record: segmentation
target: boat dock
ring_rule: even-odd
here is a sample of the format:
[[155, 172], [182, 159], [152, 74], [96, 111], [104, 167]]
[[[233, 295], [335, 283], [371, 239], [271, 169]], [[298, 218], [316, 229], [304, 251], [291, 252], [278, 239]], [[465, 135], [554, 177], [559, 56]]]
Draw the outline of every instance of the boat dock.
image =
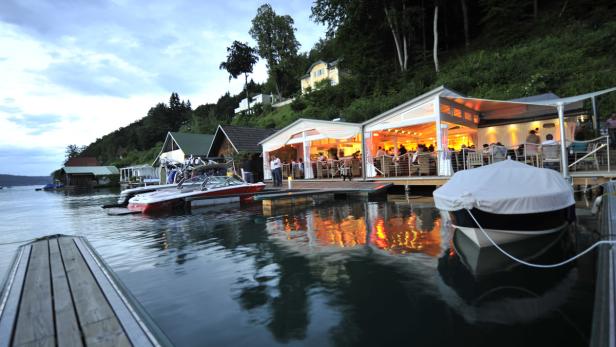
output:
[[[616, 346], [616, 246], [604, 246], [599, 248], [597, 260], [597, 274], [595, 294], [594, 312], [592, 325], [591, 346], [608, 346], [612, 347]], [[616, 240], [616, 182], [611, 182], [604, 185], [603, 205], [599, 219], [599, 230], [602, 240]]]
[[125, 289], [84, 238], [61, 235], [55, 235], [36, 240], [20, 247], [17, 255], [4, 285], [0, 302], [0, 347], [19, 346], [162, 346], [171, 345], [136, 302]]

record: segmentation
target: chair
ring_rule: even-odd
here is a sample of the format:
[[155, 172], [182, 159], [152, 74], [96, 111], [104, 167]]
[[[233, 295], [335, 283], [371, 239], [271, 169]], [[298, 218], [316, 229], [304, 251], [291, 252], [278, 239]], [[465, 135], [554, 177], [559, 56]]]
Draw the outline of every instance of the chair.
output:
[[418, 173], [420, 176], [425, 174], [426, 175], [430, 175], [430, 154], [426, 153], [421, 153], [423, 154], [418, 154], [417, 158], [418, 168]]
[[582, 158], [586, 154], [591, 153], [593, 154], [590, 154], [579, 162], [578, 164], [583, 164], [586, 166], [590, 165], [595, 167], [598, 172], [600, 169], [597, 153], [596, 149], [601, 145], [598, 143], [593, 143], [588, 145], [588, 152], [586, 153], [580, 153]]
[[394, 165], [393, 160], [393, 158], [388, 156], [383, 156], [382, 159], [382, 169], [383, 175], [384, 177], [391, 176], [391, 172]]
[[502, 161], [506, 159], [507, 151], [506, 147], [497, 145], [492, 148], [492, 163], [498, 162]]
[[362, 176], [361, 169], [361, 161], [357, 159], [352, 159], [350, 164], [351, 166], [351, 173], [353, 177], [358, 177]]
[[317, 161], [316, 164], [317, 178], [321, 178], [320, 179], [324, 178], [324, 175], [326, 175], [326, 163], [322, 161]]
[[473, 168], [477, 166], [483, 166], [483, 153], [479, 152], [468, 151], [466, 154], [466, 168]]
[[546, 164], [548, 164], [548, 168], [553, 168], [551, 164], [556, 163], [560, 172], [561, 164], [560, 145], [556, 144], [551, 144], [549, 145], [541, 145], [542, 163], [542, 167], [546, 168]]
[[524, 159], [526, 164], [530, 163], [530, 165], [539, 166], [539, 150], [538, 152], [539, 145], [532, 143], [526, 143], [524, 147]]

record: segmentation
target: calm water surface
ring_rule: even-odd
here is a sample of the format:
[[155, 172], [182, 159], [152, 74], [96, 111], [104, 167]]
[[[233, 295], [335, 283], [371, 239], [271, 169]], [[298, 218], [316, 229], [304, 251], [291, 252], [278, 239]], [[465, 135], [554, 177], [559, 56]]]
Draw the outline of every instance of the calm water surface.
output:
[[[127, 216], [108, 216], [100, 205], [115, 202], [117, 192], [106, 191], [70, 196], [57, 192], [35, 192], [32, 186], [0, 190], [0, 273], [4, 276], [20, 241], [55, 233], [85, 235], [176, 346], [223, 345], [239, 346], [300, 345], [527, 346], [588, 345], [594, 290], [594, 255], [558, 270], [537, 270], [516, 266], [492, 249], [477, 251], [465, 237], [452, 229], [446, 215], [441, 215], [428, 201], [400, 198], [393, 202], [335, 201], [312, 206], [289, 208], [270, 215], [257, 204], [245, 207], [230, 205], [208, 208], [188, 214], [163, 217]], [[513, 254], [540, 263], [556, 262], [588, 244], [589, 226], [582, 225], [549, 238], [507, 246]]]

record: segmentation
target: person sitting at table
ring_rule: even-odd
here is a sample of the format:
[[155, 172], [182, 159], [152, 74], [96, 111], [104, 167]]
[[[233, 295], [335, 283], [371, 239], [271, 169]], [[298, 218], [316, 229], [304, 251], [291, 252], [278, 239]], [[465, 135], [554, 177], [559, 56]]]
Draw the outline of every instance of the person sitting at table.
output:
[[483, 144], [483, 148], [482, 150], [483, 154], [489, 154], [490, 152], [490, 145], [486, 144]]
[[323, 161], [327, 161], [327, 157], [322, 153], [324, 152], [319, 152], [319, 155], [317, 160], [323, 162]]
[[375, 157], [381, 157], [385, 155], [386, 154], [384, 150], [379, 146], [376, 153]]
[[541, 143], [541, 145], [554, 145], [558, 143], [555, 140], [554, 142], [554, 138], [552, 134], [547, 134], [546, 136], [546, 140]]
[[528, 135], [525, 142], [526, 142], [526, 150], [527, 154], [537, 154], [537, 146], [535, 145], [539, 145], [541, 142], [540, 138], [536, 135], [536, 131], [535, 130], [531, 130]]
[[352, 156], [352, 160], [353, 159], [359, 160], [361, 156], [361, 152], [359, 150], [355, 152], [354, 152]]
[[429, 147], [428, 146], [428, 151], [430, 152], [434, 152], [435, 148], [431, 143]]
[[400, 156], [402, 156], [407, 153], [407, 150], [404, 145], [401, 144], [399, 147], [398, 152]]

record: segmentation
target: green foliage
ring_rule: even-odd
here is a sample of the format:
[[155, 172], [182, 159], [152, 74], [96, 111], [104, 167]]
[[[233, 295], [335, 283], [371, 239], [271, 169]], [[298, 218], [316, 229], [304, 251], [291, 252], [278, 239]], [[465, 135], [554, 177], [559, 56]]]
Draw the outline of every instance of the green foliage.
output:
[[270, 77], [278, 95], [290, 95], [296, 87], [297, 81], [297, 68], [301, 65], [301, 59], [298, 59], [298, 50], [300, 45], [295, 36], [294, 20], [288, 15], [278, 15], [269, 4], [264, 4], [258, 8], [257, 13], [252, 22], [250, 34], [257, 43], [259, 55], [266, 61]]
[[226, 61], [220, 64], [219, 68], [227, 71], [230, 75], [229, 79], [238, 77], [239, 75], [244, 74], [252, 73], [254, 64], [259, 60], [256, 54], [256, 50], [251, 47], [247, 44], [238, 41], [234, 41], [231, 46], [227, 48], [228, 57]]

